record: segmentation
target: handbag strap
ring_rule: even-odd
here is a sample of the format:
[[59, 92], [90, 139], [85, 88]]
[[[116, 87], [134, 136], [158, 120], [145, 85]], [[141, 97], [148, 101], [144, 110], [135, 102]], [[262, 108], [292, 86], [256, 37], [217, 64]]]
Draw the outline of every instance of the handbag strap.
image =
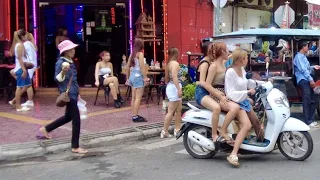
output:
[[68, 93], [71, 86], [72, 81], [73, 77], [73, 75], [71, 71], [71, 75], [67, 88], [66, 93]]

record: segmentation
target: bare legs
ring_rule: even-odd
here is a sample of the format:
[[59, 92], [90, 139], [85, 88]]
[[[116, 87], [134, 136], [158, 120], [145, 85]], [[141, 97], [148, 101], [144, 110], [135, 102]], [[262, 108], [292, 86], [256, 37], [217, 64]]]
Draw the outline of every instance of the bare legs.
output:
[[215, 143], [217, 141], [218, 135], [217, 131], [219, 120], [219, 116], [221, 112], [221, 109], [219, 104], [213, 99], [209, 96], [204, 96], [201, 101], [201, 105], [210, 110], [213, 112], [212, 117], [212, 138]]
[[170, 123], [172, 119], [174, 114], [175, 114], [175, 131], [176, 131], [180, 130], [181, 118], [181, 112], [182, 102], [181, 100], [179, 101], [168, 102], [168, 112], [165, 117], [164, 126], [163, 130], [165, 134], [168, 134], [168, 129], [170, 125]]
[[11, 101], [14, 101], [15, 99], [16, 109], [20, 109], [21, 107], [21, 96], [30, 86], [27, 87], [24, 87], [20, 88], [22, 87], [17, 87], [16, 89], [15, 96], [14, 100]]
[[133, 116], [138, 116], [138, 113], [142, 97], [144, 90], [144, 88], [132, 88], [132, 99], [131, 103], [132, 111]]
[[263, 141], [264, 137], [264, 127], [262, 123], [260, 126], [259, 121], [259, 120], [256, 114], [252, 108], [251, 111], [247, 113], [253, 127], [255, 131], [255, 133], [257, 136], [258, 140]]
[[[29, 86], [26, 90], [22, 91], [22, 89], [20, 93], [21, 93], [20, 97], [21, 99], [21, 95], [26, 91], [27, 91], [28, 99], [29, 101], [33, 101], [33, 97], [34, 93], [32, 87], [33, 86]], [[11, 69], [10, 73], [16, 80], [17, 78], [17, 77], [13, 69], [12, 71]], [[16, 104], [16, 98], [14, 98], [11, 102], [12, 104]], [[21, 101], [19, 106], [20, 108], [21, 103]], [[32, 82], [32, 79], [31, 80]]]
[[109, 85], [110, 89], [111, 89], [111, 93], [114, 100], [117, 100], [118, 98], [118, 94], [120, 94], [119, 89], [119, 85], [118, 78], [116, 77], [108, 77], [104, 79], [104, 85]]
[[233, 150], [230, 155], [227, 159], [232, 165], [239, 166], [238, 158], [237, 155], [240, 147], [243, 141], [250, 130], [252, 126], [250, 122], [249, 118], [245, 110], [240, 110], [238, 114], [237, 118], [240, 122], [241, 126], [240, 130], [237, 135], [235, 141], [234, 145]]
[[231, 140], [227, 133], [227, 129], [229, 125], [234, 119], [236, 117], [240, 110], [240, 106], [237, 104], [233, 102], [228, 102], [227, 107], [221, 104], [220, 105], [223, 111], [224, 111], [228, 112], [225, 117], [223, 124], [221, 128], [221, 133], [220, 131], [221, 136], [223, 136], [226, 140], [230, 142]]

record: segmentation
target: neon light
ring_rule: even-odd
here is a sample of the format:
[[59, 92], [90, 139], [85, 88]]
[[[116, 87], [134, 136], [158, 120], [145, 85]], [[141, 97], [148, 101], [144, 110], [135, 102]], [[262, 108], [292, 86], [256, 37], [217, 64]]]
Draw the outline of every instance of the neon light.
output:
[[24, 12], [25, 20], [25, 28], [27, 32], [28, 30], [28, 21], [29, 23], [28, 19], [29, 21], [28, 14], [28, 9], [27, 0], [24, 0], [25, 12], [24, 10], [25, 14]]
[[16, 0], [16, 30], [20, 29], [19, 28], [19, 4], [18, 0]]
[[33, 0], [33, 21], [34, 35], [35, 44], [37, 45], [38, 40], [37, 33], [37, 20], [36, 5], [36, 0]]
[[129, 0], [129, 22], [130, 36], [130, 53], [132, 53], [133, 49], [133, 37], [132, 22], [132, 0]]
[[[37, 33], [37, 21], [36, 6], [36, 0], [33, 0], [33, 33], [35, 44], [37, 45], [38, 40]], [[35, 88], [39, 87], [39, 70], [37, 67], [35, 74]]]
[[164, 59], [166, 63], [168, 60], [168, 38], [167, 34], [168, 30], [167, 21], [168, 20], [167, 17], [167, 4], [166, 0], [163, 0], [163, 23], [164, 29], [163, 27], [164, 31], [163, 35], [164, 37]]
[[[154, 34], [153, 43], [154, 59], [154, 62], [156, 62], [156, 44], [155, 39], [156, 33], [157, 32], [153, 31]], [[155, 4], [154, 0], [152, 0], [152, 4], [153, 14], [153, 28], [156, 29], [155, 26]]]
[[141, 12], [144, 12], [143, 0], [141, 0]]
[[7, 23], [9, 23], [8, 28], [8, 33], [9, 37], [7, 38], [10, 42], [11, 40], [11, 15], [10, 4], [10, 0], [7, 0], [7, 8], [8, 12], [7, 16], [8, 20], [7, 18]]

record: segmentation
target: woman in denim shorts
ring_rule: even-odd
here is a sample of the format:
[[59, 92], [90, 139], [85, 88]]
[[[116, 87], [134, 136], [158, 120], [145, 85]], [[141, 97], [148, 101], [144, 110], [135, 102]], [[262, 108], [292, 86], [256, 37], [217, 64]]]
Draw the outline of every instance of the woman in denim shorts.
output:
[[195, 93], [195, 99], [198, 104], [203, 106], [213, 112], [212, 117], [212, 136], [213, 142], [222, 141], [224, 141], [224, 138], [218, 136], [217, 129], [218, 128], [219, 116], [221, 112], [221, 109], [219, 103], [214, 100], [210, 95], [212, 95], [216, 97], [220, 97], [223, 93], [212, 86], [213, 78], [215, 73], [214, 71], [210, 71], [210, 66], [214, 60], [215, 60], [216, 56], [215, 48], [213, 43], [209, 43], [207, 50], [206, 55], [203, 59], [198, 66], [196, 73], [196, 83], [197, 85]]
[[129, 58], [127, 65], [127, 77], [129, 77], [127, 80], [126, 84], [131, 86], [132, 88], [132, 99], [131, 104], [133, 116], [132, 118], [133, 122], [146, 122], [145, 118], [142, 117], [138, 115], [140, 104], [144, 90], [145, 81], [146, 82], [148, 82], [148, 79], [146, 75], [146, 71], [144, 63], [144, 55], [142, 52], [144, 48], [144, 43], [142, 39], [138, 38], [137, 37], [134, 41], [134, 48], [132, 53]]
[[29, 77], [28, 72], [24, 64], [27, 60], [27, 55], [26, 57], [25, 49], [23, 43], [28, 40], [27, 39], [27, 33], [25, 30], [21, 29], [19, 30], [14, 32], [13, 44], [12, 45], [11, 50], [11, 54], [15, 56], [15, 68], [11, 71], [15, 72], [13, 74], [16, 79], [17, 85], [16, 91], [15, 94], [15, 98], [11, 101], [9, 101], [9, 104], [14, 105], [15, 103], [16, 109], [18, 112], [27, 111], [31, 109], [25, 106], [23, 108], [21, 105], [21, 96], [31, 85], [31, 81]]

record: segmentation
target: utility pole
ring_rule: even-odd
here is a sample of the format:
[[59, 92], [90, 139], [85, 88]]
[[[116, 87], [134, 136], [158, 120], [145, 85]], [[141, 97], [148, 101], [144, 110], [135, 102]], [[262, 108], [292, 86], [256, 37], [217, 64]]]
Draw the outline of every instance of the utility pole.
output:
[[220, 35], [221, 33], [221, 13], [222, 13], [220, 5], [221, 5], [221, 0], [217, 0], [217, 6], [215, 6], [214, 13], [215, 11], [214, 15], [215, 13], [215, 20], [214, 27], [215, 25], [214, 32], [215, 36]]

